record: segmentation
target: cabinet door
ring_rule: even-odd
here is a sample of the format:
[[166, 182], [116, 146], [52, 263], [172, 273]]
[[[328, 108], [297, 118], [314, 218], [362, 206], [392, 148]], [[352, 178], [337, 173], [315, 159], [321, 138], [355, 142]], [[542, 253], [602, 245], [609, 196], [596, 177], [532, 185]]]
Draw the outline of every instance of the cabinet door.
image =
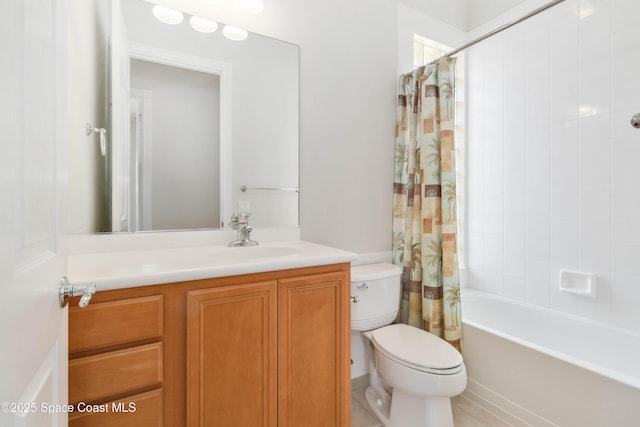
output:
[[311, 427], [350, 426], [350, 396], [349, 271], [345, 269], [342, 271], [280, 280], [278, 292], [278, 427]]
[[276, 427], [276, 281], [255, 283], [211, 288], [187, 292], [187, 426], [222, 426], [229, 427], [266, 426]]

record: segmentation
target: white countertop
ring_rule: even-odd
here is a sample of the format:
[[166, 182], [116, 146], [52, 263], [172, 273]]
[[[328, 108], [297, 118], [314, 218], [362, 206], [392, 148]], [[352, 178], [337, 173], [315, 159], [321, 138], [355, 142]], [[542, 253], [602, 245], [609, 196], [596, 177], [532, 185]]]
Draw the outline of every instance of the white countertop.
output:
[[224, 246], [205, 246], [165, 249], [108, 252], [85, 254], [75, 254], [68, 257], [68, 277], [71, 282], [78, 285], [94, 282], [98, 291], [228, 276], [315, 266], [355, 261], [358, 256], [354, 253], [303, 241], [292, 241], [288, 242], [266, 243], [259, 246], [231, 248]]

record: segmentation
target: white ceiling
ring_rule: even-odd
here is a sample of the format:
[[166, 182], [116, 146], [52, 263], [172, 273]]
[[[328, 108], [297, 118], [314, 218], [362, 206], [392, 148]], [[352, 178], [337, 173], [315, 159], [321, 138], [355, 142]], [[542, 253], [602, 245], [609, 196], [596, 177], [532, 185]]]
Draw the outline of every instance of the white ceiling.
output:
[[489, 21], [499, 15], [526, 1], [527, 0], [464, 0], [467, 4], [467, 31], [472, 30], [481, 25]]
[[514, 7], [526, 1], [527, 0], [415, 0], [398, 0], [402, 3], [464, 31], [470, 31]]

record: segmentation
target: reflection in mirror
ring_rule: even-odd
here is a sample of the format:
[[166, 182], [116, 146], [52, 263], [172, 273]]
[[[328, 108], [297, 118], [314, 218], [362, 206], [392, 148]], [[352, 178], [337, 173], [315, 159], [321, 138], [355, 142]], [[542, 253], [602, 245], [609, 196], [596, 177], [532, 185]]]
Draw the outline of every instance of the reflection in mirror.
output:
[[[298, 128], [299, 48], [295, 45], [251, 33], [243, 41], [232, 41], [222, 34], [223, 23], [212, 33], [197, 32], [189, 24], [190, 14], [179, 24], [169, 26], [157, 20], [152, 13], [153, 4], [142, 0], [113, 0], [110, 57], [111, 68], [109, 150], [105, 161], [97, 165], [94, 175], [106, 174], [105, 186], [96, 190], [96, 197], [105, 209], [97, 209], [99, 218], [85, 232], [101, 232], [194, 229], [227, 227], [232, 213], [240, 208], [250, 210], [252, 227], [285, 227], [298, 225]], [[96, 206], [85, 208], [95, 216]], [[71, 223], [71, 230], [82, 230]], [[72, 160], [71, 166], [81, 162]]]
[[129, 231], [211, 228], [221, 227], [220, 196], [220, 178], [219, 169], [211, 166], [219, 163], [220, 139], [220, 75], [196, 71], [185, 68], [132, 58], [130, 63], [131, 79], [130, 108], [131, 177], [133, 181], [130, 190], [131, 199]]

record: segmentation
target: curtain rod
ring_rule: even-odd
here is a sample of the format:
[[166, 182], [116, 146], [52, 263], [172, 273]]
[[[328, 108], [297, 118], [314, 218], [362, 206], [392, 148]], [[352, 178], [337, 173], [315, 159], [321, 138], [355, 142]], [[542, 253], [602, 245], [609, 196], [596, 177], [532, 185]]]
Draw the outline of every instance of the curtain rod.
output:
[[554, 0], [546, 4], [517, 19], [510, 22], [488, 33], [469, 42], [458, 48], [443, 55], [439, 58], [428, 63], [427, 65], [433, 65], [443, 58], [452, 56], [474, 45], [479, 42], [484, 40], [505, 30], [530, 18], [556, 5], [565, 1], [566, 0]]

